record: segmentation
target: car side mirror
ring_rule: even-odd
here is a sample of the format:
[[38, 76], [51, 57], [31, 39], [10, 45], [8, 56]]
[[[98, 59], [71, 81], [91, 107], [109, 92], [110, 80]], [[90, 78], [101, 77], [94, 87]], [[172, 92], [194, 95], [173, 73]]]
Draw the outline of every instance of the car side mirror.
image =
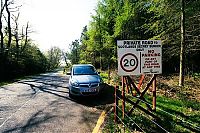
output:
[[71, 75], [71, 72], [67, 72], [67, 75]]

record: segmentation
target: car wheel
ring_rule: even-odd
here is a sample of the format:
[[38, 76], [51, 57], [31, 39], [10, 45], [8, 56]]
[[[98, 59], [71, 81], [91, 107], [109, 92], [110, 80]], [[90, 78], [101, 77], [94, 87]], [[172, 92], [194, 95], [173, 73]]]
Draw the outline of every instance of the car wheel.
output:
[[70, 89], [69, 91], [69, 97], [73, 99], [76, 97], [72, 94], [71, 93]]

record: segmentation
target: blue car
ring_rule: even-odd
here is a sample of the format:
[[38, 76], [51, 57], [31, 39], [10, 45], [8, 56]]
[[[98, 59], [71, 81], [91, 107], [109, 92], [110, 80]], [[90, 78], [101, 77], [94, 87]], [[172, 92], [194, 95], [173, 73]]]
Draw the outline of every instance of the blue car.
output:
[[94, 66], [90, 64], [80, 64], [76, 65], [73, 65], [69, 73], [66, 74], [70, 75], [69, 82], [69, 95], [70, 97], [77, 96], [82, 96], [97, 95], [102, 90], [103, 86], [103, 82], [99, 74], [96, 70]]

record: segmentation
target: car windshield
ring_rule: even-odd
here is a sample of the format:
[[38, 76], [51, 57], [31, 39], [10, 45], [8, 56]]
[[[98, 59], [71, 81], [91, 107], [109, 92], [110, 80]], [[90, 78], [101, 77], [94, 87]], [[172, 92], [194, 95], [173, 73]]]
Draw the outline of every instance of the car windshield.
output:
[[75, 66], [74, 69], [73, 74], [76, 75], [96, 75], [97, 73], [94, 68], [93, 66]]

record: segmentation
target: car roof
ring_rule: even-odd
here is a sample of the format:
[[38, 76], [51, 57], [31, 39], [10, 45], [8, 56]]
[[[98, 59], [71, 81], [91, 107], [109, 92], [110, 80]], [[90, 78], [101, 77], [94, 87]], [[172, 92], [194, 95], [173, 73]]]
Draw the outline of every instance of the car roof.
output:
[[89, 64], [77, 64], [73, 65], [73, 67], [80, 66], [90, 66], [95, 67], [93, 65]]

